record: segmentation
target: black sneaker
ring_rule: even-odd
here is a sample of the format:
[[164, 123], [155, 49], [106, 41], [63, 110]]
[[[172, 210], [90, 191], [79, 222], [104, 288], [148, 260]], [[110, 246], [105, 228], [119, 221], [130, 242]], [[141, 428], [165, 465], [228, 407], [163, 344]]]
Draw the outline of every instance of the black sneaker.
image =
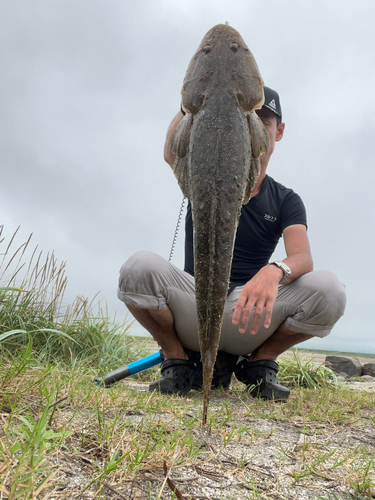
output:
[[277, 379], [277, 374], [279, 367], [275, 361], [268, 360], [250, 361], [243, 359], [237, 365], [235, 369], [235, 374], [238, 380], [246, 385], [250, 393], [254, 397], [259, 397], [263, 399], [281, 401], [286, 401], [290, 394], [290, 390], [279, 383]]
[[150, 384], [149, 388], [150, 391], [158, 391], [164, 394], [176, 394], [185, 395], [191, 390], [196, 379], [201, 373], [197, 365], [193, 361], [180, 359], [169, 359], [161, 363], [161, 373], [162, 377], [161, 379]]

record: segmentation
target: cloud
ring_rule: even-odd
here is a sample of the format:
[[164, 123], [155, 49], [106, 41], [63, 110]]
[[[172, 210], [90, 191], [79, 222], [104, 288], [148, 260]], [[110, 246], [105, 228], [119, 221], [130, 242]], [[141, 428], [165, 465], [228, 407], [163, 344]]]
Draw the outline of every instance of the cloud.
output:
[[[374, 320], [372, 285], [375, 275], [371, 262], [374, 239], [372, 230], [374, 173], [372, 145], [375, 129], [375, 106], [371, 94], [375, 77], [373, 61], [375, 3], [370, 0], [360, 0], [353, 4], [319, 0], [313, 3], [236, 1], [192, 1], [180, 3], [164, 0], [136, 2], [84, 0], [57, 0], [29, 2], [25, 0], [0, 5], [0, 59], [3, 77], [0, 83], [0, 161], [2, 166], [0, 215], [9, 236], [20, 223], [22, 238], [34, 231], [34, 241], [47, 251], [54, 250], [59, 259], [68, 261], [69, 285], [67, 301], [79, 294], [93, 296], [99, 289], [112, 310], [124, 316], [125, 310], [116, 297], [117, 272], [123, 261], [137, 249], [149, 249], [168, 257], [182, 196], [170, 168], [162, 161], [166, 129], [179, 107], [182, 81], [189, 61], [206, 31], [215, 24], [227, 21], [239, 30], [255, 56], [266, 84], [279, 90], [286, 124], [285, 136], [277, 146], [268, 174], [301, 194], [308, 210], [309, 234], [316, 266], [331, 269], [347, 284], [349, 298], [347, 312], [332, 334], [333, 345], [359, 337], [364, 345], [371, 346]], [[174, 262], [181, 266], [183, 262], [183, 229], [179, 236]], [[282, 241], [278, 252], [283, 256]]]

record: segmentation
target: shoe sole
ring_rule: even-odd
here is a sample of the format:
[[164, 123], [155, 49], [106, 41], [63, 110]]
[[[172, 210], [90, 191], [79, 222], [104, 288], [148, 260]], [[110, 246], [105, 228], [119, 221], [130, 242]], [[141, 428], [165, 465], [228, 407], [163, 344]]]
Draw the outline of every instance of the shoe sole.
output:
[[264, 383], [252, 388], [250, 385], [249, 391], [252, 396], [256, 398], [256, 397], [267, 400], [281, 401], [285, 401], [289, 398], [290, 392], [289, 390], [284, 390], [277, 387], [268, 385], [267, 383]]

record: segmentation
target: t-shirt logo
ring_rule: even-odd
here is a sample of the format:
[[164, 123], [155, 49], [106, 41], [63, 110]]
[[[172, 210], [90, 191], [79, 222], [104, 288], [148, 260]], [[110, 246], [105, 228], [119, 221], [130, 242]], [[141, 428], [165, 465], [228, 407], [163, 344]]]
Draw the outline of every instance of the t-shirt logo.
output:
[[277, 219], [276, 217], [268, 214], [265, 214], [264, 217], [264, 219], [271, 222], [275, 222]]

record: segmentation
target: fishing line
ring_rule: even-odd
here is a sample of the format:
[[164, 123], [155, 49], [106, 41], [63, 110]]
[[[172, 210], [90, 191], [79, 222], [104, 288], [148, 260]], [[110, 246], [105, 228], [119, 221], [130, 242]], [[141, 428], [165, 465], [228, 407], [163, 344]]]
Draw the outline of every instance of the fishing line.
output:
[[168, 262], [170, 262], [174, 251], [177, 238], [182, 216], [184, 206], [185, 202], [185, 196], [182, 200], [177, 222], [174, 234], [172, 243], [169, 257]]

